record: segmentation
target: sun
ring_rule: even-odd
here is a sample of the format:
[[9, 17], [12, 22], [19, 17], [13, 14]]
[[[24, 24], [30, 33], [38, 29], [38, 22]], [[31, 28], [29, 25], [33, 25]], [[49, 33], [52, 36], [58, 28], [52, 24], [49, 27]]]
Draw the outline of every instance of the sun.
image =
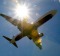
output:
[[29, 10], [28, 5], [27, 7], [24, 3], [23, 5], [17, 4], [15, 8], [14, 9], [15, 15], [19, 18], [23, 20], [24, 18], [28, 18], [29, 16]]

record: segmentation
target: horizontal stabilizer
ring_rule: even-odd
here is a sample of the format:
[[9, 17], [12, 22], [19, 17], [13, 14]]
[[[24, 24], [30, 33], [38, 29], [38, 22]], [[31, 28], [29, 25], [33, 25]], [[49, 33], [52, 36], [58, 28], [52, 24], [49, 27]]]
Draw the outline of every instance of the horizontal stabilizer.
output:
[[18, 48], [18, 47], [15, 41], [13, 43], [12, 39], [9, 38], [5, 36], [2, 36], [11, 43], [16, 47]]

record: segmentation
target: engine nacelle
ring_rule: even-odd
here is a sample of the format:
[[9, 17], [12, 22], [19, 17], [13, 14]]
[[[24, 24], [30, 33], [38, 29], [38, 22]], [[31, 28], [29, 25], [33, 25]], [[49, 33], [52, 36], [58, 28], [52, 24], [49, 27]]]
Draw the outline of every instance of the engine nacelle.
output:
[[39, 33], [40, 38], [41, 37], [45, 35], [43, 33]]

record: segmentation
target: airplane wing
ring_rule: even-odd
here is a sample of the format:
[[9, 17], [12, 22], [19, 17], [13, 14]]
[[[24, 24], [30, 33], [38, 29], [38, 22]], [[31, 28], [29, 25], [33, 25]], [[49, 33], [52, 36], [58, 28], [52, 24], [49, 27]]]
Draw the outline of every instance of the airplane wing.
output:
[[57, 11], [56, 10], [52, 10], [50, 11], [38, 19], [34, 24], [37, 28], [38, 27], [40, 26], [49, 20], [55, 15]]
[[29, 34], [31, 35], [27, 37], [29, 38], [30, 36], [30, 41], [32, 39], [36, 46], [40, 48], [41, 50], [42, 48], [42, 40], [40, 36], [41, 35], [39, 35], [37, 30], [32, 30], [31, 34]]
[[19, 21], [17, 19], [13, 19], [13, 18], [3, 14], [0, 14], [0, 16], [4, 17], [5, 19], [15, 26], [17, 26]]
[[38, 47], [41, 49], [42, 49], [42, 41], [41, 37], [36, 37], [38, 38], [33, 38], [33, 41], [36, 45]]

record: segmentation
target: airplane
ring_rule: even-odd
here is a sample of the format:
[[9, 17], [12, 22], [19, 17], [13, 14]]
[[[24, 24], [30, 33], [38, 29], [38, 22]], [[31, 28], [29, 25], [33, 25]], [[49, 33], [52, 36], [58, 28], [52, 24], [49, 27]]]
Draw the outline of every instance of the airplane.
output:
[[23, 21], [15, 19], [12, 18], [12, 17], [5, 15], [1, 13], [0, 16], [4, 17], [5, 19], [15, 26], [17, 26], [17, 28], [22, 32], [17, 35], [15, 37], [14, 35], [12, 39], [9, 38], [5, 36], [2, 36], [16, 47], [18, 48], [18, 45], [17, 47], [16, 41], [20, 41], [19, 40], [26, 36], [31, 40], [33, 40], [33, 41], [38, 48], [41, 49], [42, 49], [42, 41], [41, 37], [45, 35], [42, 33], [39, 34], [38, 31], [38, 27], [42, 25], [49, 20], [56, 14], [57, 10], [52, 10], [48, 12], [41, 17], [39, 17], [37, 21], [36, 20], [33, 24], [26, 22], [28, 21], [23, 20]]

